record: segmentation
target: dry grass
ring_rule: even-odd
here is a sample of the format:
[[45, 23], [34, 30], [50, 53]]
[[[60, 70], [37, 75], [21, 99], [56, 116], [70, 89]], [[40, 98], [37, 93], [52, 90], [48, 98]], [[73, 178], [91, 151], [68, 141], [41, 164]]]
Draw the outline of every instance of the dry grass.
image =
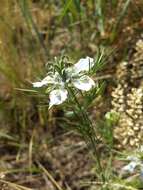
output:
[[[59, 189], [65, 188], [70, 190], [73, 187], [78, 190], [76, 182], [77, 179], [73, 177], [76, 172], [78, 177], [83, 171], [81, 168], [85, 165], [85, 176], [81, 176], [81, 180], [87, 177], [92, 178], [92, 172], [89, 172], [92, 163], [80, 138], [76, 136], [66, 137], [61, 142], [57, 140], [67, 134], [66, 130], [59, 126], [57, 119], [62, 116], [61, 110], [54, 110], [48, 113], [47, 100], [41, 94], [32, 92], [31, 81], [37, 80], [37, 76], [42, 76], [42, 73], [46, 73], [45, 63], [49, 62], [55, 56], [59, 56], [63, 54], [67, 54], [74, 60], [83, 55], [95, 56], [99, 46], [104, 47], [115, 52], [109, 57], [108, 64], [104, 70], [100, 75], [113, 74], [117, 63], [132, 54], [132, 46], [139, 37], [142, 32], [143, 21], [142, 17], [143, 13], [143, 2], [138, 0], [132, 1], [126, 1], [118, 0], [106, 1], [102, 4], [94, 4], [95, 0], [83, 1], [79, 4], [74, 4], [72, 0], [70, 4], [64, 4], [64, 1], [49, 1], [47, 4], [46, 1], [1, 0], [0, 5], [1, 9], [0, 14], [0, 105], [0, 122], [1, 128], [0, 133], [1, 143], [0, 152], [2, 169], [1, 174], [7, 175], [0, 181], [9, 185], [9, 189], [14, 188], [24, 189], [23, 185], [33, 189], [45, 190], [49, 185], [49, 190], [54, 190], [56, 185]], [[98, 112], [105, 113], [105, 110], [99, 110], [106, 107], [101, 101]], [[64, 150], [66, 143], [70, 146], [68, 153]], [[65, 160], [61, 157], [59, 163], [58, 156], [66, 157], [67, 153], [70, 156]], [[111, 89], [110, 84], [106, 94], [110, 94]], [[71, 171], [67, 172], [61, 171], [71, 167]], [[37, 161], [42, 164], [42, 169], [37, 165]], [[55, 183], [55, 177], [57, 181], [59, 176], [58, 186]], [[73, 148], [69, 145], [73, 141]], [[15, 182], [23, 186], [14, 185]], [[76, 153], [82, 161], [78, 160]], [[80, 147], [74, 147], [79, 143]], [[19, 89], [27, 89], [27, 92], [22, 90]], [[68, 166], [64, 168], [65, 162]], [[54, 150], [58, 150], [56, 155]], [[56, 159], [52, 158], [52, 153]], [[90, 160], [86, 164], [86, 159]], [[97, 10], [98, 14], [94, 15]]]

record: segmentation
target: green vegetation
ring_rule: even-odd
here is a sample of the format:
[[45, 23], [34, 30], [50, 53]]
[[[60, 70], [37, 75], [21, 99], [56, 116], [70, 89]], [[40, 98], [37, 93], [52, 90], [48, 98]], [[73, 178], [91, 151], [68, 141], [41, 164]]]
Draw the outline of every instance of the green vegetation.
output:
[[[125, 159], [129, 153], [129, 147], [122, 149], [118, 149], [114, 137], [114, 128], [117, 124], [120, 117], [117, 113], [111, 111], [111, 93], [116, 83], [116, 68], [121, 61], [130, 60], [134, 52], [134, 47], [137, 40], [142, 38], [142, 30], [143, 2], [139, 0], [43, 0], [1, 0], [0, 5], [1, 9], [0, 16], [0, 124], [0, 154], [1, 158], [0, 165], [0, 189], [4, 188], [24, 190], [57, 190], [81, 190], [79, 189], [120, 190], [134, 190], [143, 188], [142, 179], [138, 167], [136, 172], [131, 175], [122, 173], [122, 167], [127, 164]], [[89, 56], [94, 58], [95, 66], [88, 72], [98, 84], [95, 89], [85, 93], [68, 88], [70, 96], [68, 100], [65, 104], [53, 107], [49, 110], [48, 98], [49, 88], [45, 94], [44, 88], [37, 89], [32, 87], [32, 82], [39, 81], [44, 78], [49, 71], [53, 68], [60, 73], [64, 72], [61, 64], [66, 63], [68, 67], [74, 65], [80, 58]]]

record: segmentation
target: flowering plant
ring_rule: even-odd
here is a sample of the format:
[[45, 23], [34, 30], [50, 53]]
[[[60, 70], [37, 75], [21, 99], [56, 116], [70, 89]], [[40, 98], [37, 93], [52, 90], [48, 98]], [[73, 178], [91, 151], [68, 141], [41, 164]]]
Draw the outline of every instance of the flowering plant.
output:
[[[102, 58], [102, 54], [98, 56], [96, 60], [90, 57], [82, 58], [76, 63], [72, 66], [66, 67], [69, 62], [64, 57], [61, 59], [55, 59], [55, 62], [51, 64], [52, 68], [47, 74], [47, 76], [40, 81], [32, 83], [33, 87], [37, 88], [46, 87], [45, 92], [49, 94], [49, 109], [55, 105], [59, 105], [66, 101], [69, 95], [70, 99], [68, 106], [68, 109], [71, 104], [72, 114], [78, 119], [78, 123], [76, 123], [76, 129], [84, 138], [86, 140], [87, 146], [92, 147], [94, 153], [97, 161], [98, 169], [100, 172], [101, 181], [105, 181], [105, 177], [100, 160], [100, 156], [98, 155], [98, 151], [96, 146], [98, 139], [93, 123], [90, 118], [86, 109], [99, 93], [102, 88], [95, 88], [97, 86], [93, 79], [89, 77], [87, 73], [94, 73], [103, 65]], [[81, 103], [77, 97], [77, 91], [84, 99], [84, 103]], [[84, 96], [82, 92], [83, 91], [87, 92], [93, 88], [93, 92], [92, 90], [91, 93], [88, 93]]]
[[54, 105], [58, 105], [64, 102], [68, 97], [68, 91], [67, 89], [70, 85], [70, 87], [74, 87], [80, 90], [84, 91], [88, 91], [93, 87], [95, 86], [95, 82], [87, 75], [85, 73], [90, 71], [90, 70], [94, 65], [94, 59], [89, 57], [88, 57], [80, 59], [74, 66], [73, 66], [66, 68], [59, 67], [59, 66], [54, 68], [56, 68], [56, 71], [52, 72], [49, 72], [45, 78], [38, 82], [34, 82], [33, 85], [33, 87], [40, 87], [47, 86], [47, 84], [50, 88], [49, 100], [50, 99], [49, 105], [49, 109]]

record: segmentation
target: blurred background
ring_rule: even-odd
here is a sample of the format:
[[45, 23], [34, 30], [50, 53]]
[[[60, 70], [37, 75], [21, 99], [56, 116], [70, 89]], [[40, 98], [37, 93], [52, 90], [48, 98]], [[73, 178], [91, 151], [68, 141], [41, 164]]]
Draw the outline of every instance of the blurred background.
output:
[[[105, 91], [100, 99], [93, 106], [90, 111], [93, 119], [99, 118], [111, 109], [111, 103], [112, 99], [111, 92], [115, 86], [116, 72], [118, 66], [121, 61], [131, 60], [135, 51], [135, 45], [138, 40], [142, 40], [143, 18], [143, 0], [38, 0], [1, 0], [0, 5], [1, 9], [0, 14], [0, 158], [0, 180], [12, 181], [13, 185], [0, 181], [1, 189], [6, 188], [10, 190], [17, 188], [22, 189], [20, 186], [26, 186], [30, 189], [39, 190], [62, 190], [62, 188], [70, 190], [93, 189], [92, 185], [83, 185], [80, 181], [95, 179], [94, 173], [95, 167], [86, 147], [80, 136], [66, 127], [62, 127], [60, 123], [56, 118], [63, 117], [63, 111], [54, 107], [53, 111], [48, 111], [48, 106], [43, 103], [42, 97], [31, 91], [32, 87], [31, 82], [36, 81], [45, 74], [48, 69], [45, 65], [51, 64], [51, 60], [56, 56], [67, 55], [75, 62], [82, 57], [88, 56], [95, 57], [99, 49], [105, 49], [108, 55], [106, 59], [106, 64], [102, 70], [98, 74], [99, 77], [107, 77]], [[18, 188], [16, 184], [21, 184]], [[69, 126], [71, 121], [69, 120]]]

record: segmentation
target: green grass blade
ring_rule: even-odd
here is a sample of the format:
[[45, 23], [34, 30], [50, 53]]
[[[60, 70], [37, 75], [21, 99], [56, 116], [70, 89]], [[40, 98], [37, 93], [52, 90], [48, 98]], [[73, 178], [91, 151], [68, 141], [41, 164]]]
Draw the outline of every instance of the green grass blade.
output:
[[33, 19], [31, 12], [29, 8], [29, 5], [27, 0], [20, 0], [19, 2], [19, 6], [23, 15], [23, 17], [24, 17], [27, 24], [29, 28], [32, 28], [36, 35], [38, 40], [41, 45], [41, 46], [44, 50], [45, 54], [45, 57], [48, 58], [48, 53], [49, 55], [47, 48], [44, 43], [42, 39], [39, 31], [37, 26], [36, 25], [36, 24]]
[[72, 0], [68, 0], [64, 6], [64, 7], [59, 18], [59, 22], [61, 22], [63, 18], [66, 14], [68, 10], [72, 3]]
[[126, 0], [126, 1], [123, 6], [121, 11], [120, 12], [120, 13], [117, 18], [117, 20], [113, 28], [112, 32], [111, 41], [113, 41], [116, 37], [117, 36], [119, 27], [121, 22], [124, 18], [126, 15], [126, 13], [130, 4], [131, 0]]

